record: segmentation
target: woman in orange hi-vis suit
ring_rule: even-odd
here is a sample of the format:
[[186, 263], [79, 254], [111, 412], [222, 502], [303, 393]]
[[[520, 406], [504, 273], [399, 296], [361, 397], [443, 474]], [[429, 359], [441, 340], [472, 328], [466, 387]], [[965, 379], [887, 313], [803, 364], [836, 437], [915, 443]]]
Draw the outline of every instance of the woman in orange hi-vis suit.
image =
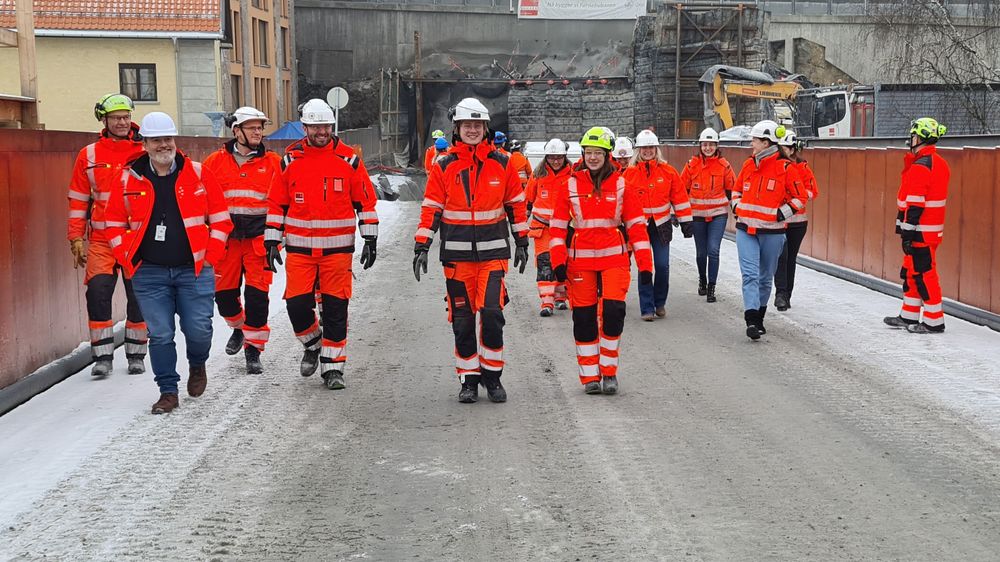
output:
[[[601, 127], [594, 127], [587, 131], [580, 144], [584, 152], [584, 164], [575, 168], [567, 183], [566, 196], [558, 198], [550, 224], [552, 261], [558, 281], [566, 281], [573, 312], [574, 330], [580, 379], [587, 394], [615, 394], [618, 389], [617, 375], [620, 339], [624, 327], [625, 301], [631, 279], [628, 246], [619, 227], [625, 227], [639, 269], [640, 285], [651, 285], [653, 262], [642, 206], [634, 190], [626, 189], [625, 180], [614, 168], [611, 160], [612, 140]], [[574, 234], [566, 241], [571, 220]]]
[[544, 148], [545, 157], [535, 170], [526, 190], [526, 199], [529, 211], [529, 238], [534, 238], [538, 290], [541, 301], [540, 317], [552, 317], [554, 309], [566, 310], [568, 308], [566, 287], [565, 283], [556, 281], [553, 271], [550, 250], [551, 235], [549, 229], [555, 202], [560, 196], [565, 196], [567, 182], [572, 170], [566, 161], [567, 144], [560, 139], [554, 138], [547, 142]]
[[774, 280], [775, 296], [774, 302], [776, 310], [785, 311], [791, 307], [790, 301], [794, 285], [797, 256], [808, 227], [808, 204], [819, 195], [816, 179], [806, 160], [801, 156], [805, 144], [799, 140], [794, 132], [788, 131], [778, 142], [779, 148], [787, 159], [792, 162], [791, 167], [795, 168], [799, 174], [806, 197], [802, 202], [805, 206], [798, 212], [787, 220], [786, 241], [778, 262]]

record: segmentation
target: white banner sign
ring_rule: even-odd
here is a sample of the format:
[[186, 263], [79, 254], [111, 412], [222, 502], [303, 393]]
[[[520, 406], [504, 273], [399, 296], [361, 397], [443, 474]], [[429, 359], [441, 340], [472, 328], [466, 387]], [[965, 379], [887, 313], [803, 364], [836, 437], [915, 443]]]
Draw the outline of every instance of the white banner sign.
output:
[[603, 20], [618, 19], [634, 19], [646, 13], [646, 0], [519, 0], [518, 18], [526, 19]]

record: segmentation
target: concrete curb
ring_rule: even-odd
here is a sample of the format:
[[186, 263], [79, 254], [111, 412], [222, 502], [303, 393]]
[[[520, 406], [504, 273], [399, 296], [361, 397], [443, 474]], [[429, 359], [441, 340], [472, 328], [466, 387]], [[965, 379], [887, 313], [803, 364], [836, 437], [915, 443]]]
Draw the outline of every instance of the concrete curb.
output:
[[[797, 264], [807, 267], [816, 271], [842, 279], [875, 291], [897, 298], [902, 299], [902, 289], [901, 284], [891, 282], [804, 255], [798, 255]], [[1000, 315], [947, 298], [943, 300], [943, 307], [946, 314], [1000, 332]], [[735, 235], [726, 231], [725, 238], [735, 242]]]
[[[11, 385], [0, 390], [0, 417], [39, 394], [83, 369], [93, 361], [90, 346], [81, 346], [69, 354], [42, 367]], [[119, 323], [114, 330], [115, 347], [123, 345], [125, 332], [124, 323]]]

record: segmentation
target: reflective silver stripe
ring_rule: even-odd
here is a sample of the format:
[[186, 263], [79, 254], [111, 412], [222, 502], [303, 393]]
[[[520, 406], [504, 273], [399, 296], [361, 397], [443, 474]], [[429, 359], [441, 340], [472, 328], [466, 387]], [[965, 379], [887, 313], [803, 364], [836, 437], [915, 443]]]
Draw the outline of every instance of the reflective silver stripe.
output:
[[432, 239], [434, 235], [433, 231], [427, 228], [418, 228], [417, 233], [416, 231], [416, 236], [423, 236], [429, 238], [427, 239]]
[[927, 304], [923, 304], [924, 312], [929, 312], [934, 313], [943, 311], [943, 307], [942, 303], [932, 304]]
[[494, 350], [484, 347], [479, 347], [479, 356], [488, 360], [493, 361], [503, 361], [503, 350]]
[[906, 202], [907, 203], [924, 203], [926, 199], [925, 196], [915, 195], [910, 195], [906, 197], [905, 201], [897, 201], [900, 206], [904, 206]]
[[613, 247], [600, 249], [573, 249], [573, 257], [578, 258], [596, 258], [613, 256], [625, 253], [625, 248], [622, 246], [617, 246]]
[[242, 330], [246, 339], [249, 340], [264, 341], [268, 341], [270, 330], [255, 330], [249, 329], [244, 326]]
[[201, 261], [204, 260], [205, 254], [206, 256], [206, 250], [198, 250], [200, 251], [193, 252], [193, 258], [195, 262]]
[[740, 202], [740, 209], [752, 211], [769, 214], [773, 214], [776, 213], [777, 209], [773, 207], [769, 207], [744, 203]]
[[359, 220], [370, 220], [377, 221], [378, 219], [377, 213], [373, 211], [363, 211], [356, 214]]
[[809, 218], [808, 213], [805, 211], [794, 215], [790, 218], [785, 221], [791, 223], [795, 223], [808, 222]]
[[660, 226], [669, 222], [670, 222], [671, 216], [672, 215], [664, 215], [654, 220], [654, 223], [658, 226]]
[[577, 344], [576, 347], [577, 355], [584, 356], [594, 356], [599, 354], [600, 350], [599, 344]]
[[676, 217], [678, 221], [682, 223], [686, 222], [690, 222], [694, 220], [692, 215], [686, 215], [684, 216]]
[[553, 215], [554, 211], [553, 209], [549, 209], [537, 207], [532, 209], [532, 214], [538, 217], [549, 218]]
[[109, 221], [105, 221], [105, 228], [127, 228], [128, 226], [127, 222]]
[[505, 203], [516, 203], [524, 201], [526, 197], [524, 192], [522, 191], [519, 193], [514, 197]]
[[578, 219], [575, 223], [576, 227], [580, 229], [595, 228], [616, 228], [620, 223], [619, 221], [608, 219], [584, 219], [582, 220]]
[[442, 219], [451, 220], [457, 220], [472, 221], [472, 212], [464, 211], [458, 211], [444, 210], [442, 213]]
[[355, 219], [319, 220], [306, 220], [289, 217], [285, 217], [285, 223], [287, 226], [304, 228], [311, 228], [315, 229], [324, 228], [353, 228], [355, 225]]
[[70, 209], [68, 217], [71, 219], [86, 219], [87, 215], [87, 210], [74, 210]]
[[91, 196], [71, 190], [68, 193], [68, 197], [72, 199], [78, 200], [80, 201], [89, 202]]
[[529, 230], [528, 224], [524, 223], [516, 223], [518, 224], [514, 224], [511, 228], [513, 232], [521, 232]]
[[205, 225], [205, 218], [201, 216], [197, 216], [195, 217], [190, 217], [183, 219], [183, 223], [186, 228], [190, 228]]
[[230, 217], [228, 211], [222, 211], [208, 215], [208, 222], [213, 223], [230, 220]]
[[108, 200], [110, 196], [110, 192], [103, 192], [101, 193], [96, 193], [94, 196], [94, 200], [97, 201], [105, 202]]
[[92, 143], [86, 146], [86, 156], [88, 163], [86, 173], [90, 186], [92, 194], [94, 194], [96, 199], [98, 188], [95, 175], [96, 157], [96, 143]]
[[643, 212], [648, 215], [653, 214], [663, 213], [668, 211], [670, 206], [668, 203], [664, 205], [659, 207], [651, 208], [643, 208]]
[[285, 216], [283, 215], [271, 214], [267, 214], [266, 218], [266, 222], [273, 224], [283, 225], [285, 221]]
[[337, 362], [336, 360], [344, 356], [345, 354], [346, 345], [341, 346], [337, 346], [323, 345], [321, 351], [320, 356], [323, 358], [331, 359], [335, 362]]
[[700, 217], [718, 216], [727, 214], [726, 207], [725, 205], [710, 209], [693, 209], [693, 216]]
[[792, 198], [787, 204], [796, 209], [800, 209], [804, 208], [804, 204], [800, 199], [796, 198]]
[[922, 232], [943, 232], [944, 225], [913, 225], [909, 223], [903, 222], [897, 220], [897, 224], [902, 230], [906, 230]]
[[752, 228], [763, 229], [783, 230], [785, 227], [784, 223], [774, 221], [743, 217], [739, 217], [738, 222]]
[[728, 203], [728, 199], [721, 197], [723, 198], [707, 199], [698, 199], [694, 198], [690, 199], [690, 203], [696, 205], [703, 205], [707, 206], [724, 205]]
[[442, 218], [448, 220], [470, 221], [477, 220], [482, 221], [495, 220], [506, 216], [505, 210], [501, 208], [498, 209], [486, 210], [481, 211], [477, 210], [472, 212], [466, 211], [443, 210], [442, 214]]
[[578, 366], [579, 376], [584, 377], [595, 377], [599, 376], [599, 366], [595, 364], [593, 365], [585, 364], [581, 364]]
[[266, 215], [268, 211], [267, 208], [261, 207], [238, 207], [230, 206], [228, 209], [230, 215], [240, 215], [257, 216]]
[[558, 238], [554, 237], [550, 239], [550, 248], [554, 246], [565, 246], [565, 239], [563, 238]]
[[557, 219], [552, 219], [550, 222], [550, 227], [566, 229], [569, 223], [567, 220]]
[[91, 329], [90, 332], [91, 341], [98, 341], [106, 339], [113, 337], [113, 327], [109, 327], [105, 328]]
[[271, 228], [265, 230], [264, 236], [264, 240], [276, 241], [281, 242], [283, 238], [281, 231]]
[[615, 351], [619, 349], [621, 339], [608, 339], [603, 337], [599, 339], [600, 343], [600, 347], [604, 349], [611, 351]]
[[936, 208], [945, 207], [946, 203], [946, 200], [927, 200], [924, 206], [927, 208]]
[[468, 251], [472, 251], [472, 242], [454, 241], [449, 240], [444, 243], [444, 250]]
[[480, 364], [479, 360], [478, 355], [474, 355], [467, 359], [461, 357], [457, 355], [455, 357], [455, 364], [457, 369], [464, 370], [476, 370], [480, 368]]
[[139, 230], [142, 226], [143, 223], [140, 221], [130, 221], [129, 226], [131, 230], [135, 231]]
[[130, 328], [126, 328], [125, 337], [129, 339], [138, 340], [145, 340], [147, 337], [147, 330], [138, 330]]
[[481, 242], [476, 242], [476, 246], [477, 250], [488, 250], [504, 248], [508, 247], [508, 243], [507, 239], [496, 239], [498, 240], [493, 240]]
[[778, 210], [782, 213], [783, 216], [787, 218], [793, 216], [795, 212], [791, 205], [787, 204], [782, 205]]
[[227, 233], [217, 230], [211, 230], [210, 235], [211, 238], [225, 242], [227, 238]]
[[359, 231], [362, 236], [378, 236], [378, 224], [363, 224], [359, 226]]
[[253, 190], [238, 189], [236, 190], [230, 190], [224, 191], [224, 197], [229, 198], [243, 197], [256, 199], [261, 201], [266, 200], [266, 193]]
[[918, 298], [903, 296], [903, 303], [907, 305], [914, 306], [921, 306], [922, 300]]
[[355, 234], [351, 234], [335, 236], [301, 236], [288, 233], [286, 236], [286, 243], [290, 246], [313, 248], [340, 248], [354, 245], [355, 239]]
[[91, 228], [96, 231], [105, 229], [107, 223], [103, 221], [91, 221]]
[[650, 242], [646, 241], [637, 241], [632, 244], [633, 250], [651, 249]]
[[429, 198], [425, 198], [422, 203], [422, 206], [428, 206], [441, 209], [444, 209], [444, 204], [430, 199]]
[[545, 225], [550, 225], [549, 219], [552, 215], [540, 215], [533, 213], [531, 219], [532, 220], [541, 223]]
[[97, 356], [112, 355], [114, 351], [114, 343], [92, 346], [92, 355]]
[[625, 227], [627, 228], [631, 228], [631, 227], [641, 223], [645, 222], [644, 218], [639, 217], [641, 218], [637, 218], [627, 221], [626, 220]]
[[683, 210], [691, 208], [691, 206], [690, 202], [684, 202], [677, 205], [673, 205], [673, 208], [675, 212], [679, 210]]
[[939, 326], [944, 324], [944, 317], [928, 317], [926, 313], [927, 311], [925, 306], [925, 314], [923, 318], [923, 322], [929, 326]]

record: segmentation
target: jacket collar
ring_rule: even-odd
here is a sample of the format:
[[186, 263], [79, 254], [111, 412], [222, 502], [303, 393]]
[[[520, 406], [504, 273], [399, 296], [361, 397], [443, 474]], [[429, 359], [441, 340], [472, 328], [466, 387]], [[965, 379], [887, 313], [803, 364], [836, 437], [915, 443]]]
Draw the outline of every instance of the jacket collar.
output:
[[[266, 149], [262, 141], [260, 144], [247, 155], [250, 159], [262, 157], [266, 153]], [[224, 145], [227, 151], [231, 154], [235, 155], [237, 152], [236, 146], [237, 142], [235, 138], [227, 142]]]
[[130, 130], [126, 139], [119, 139], [111, 136], [107, 129], [103, 128], [100, 133], [100, 138], [112, 141], [117, 141], [126, 140], [135, 143], [142, 142], [143, 138], [139, 133], [139, 125], [133, 122], [130, 124]]
[[759, 168], [762, 162], [769, 157], [776, 156], [779, 152], [777, 145], [772, 145], [759, 153], [753, 156], [756, 165]]
[[905, 159], [907, 163], [911, 163], [921, 157], [930, 155], [935, 154], [937, 148], [936, 144], [926, 144], [920, 147], [919, 147], [916, 153], [909, 151], [906, 155]]
[[496, 150], [489, 142], [484, 141], [474, 146], [458, 141], [453, 146], [450, 152], [455, 154], [461, 159], [470, 159], [474, 158], [481, 161], [485, 161], [489, 155]]

